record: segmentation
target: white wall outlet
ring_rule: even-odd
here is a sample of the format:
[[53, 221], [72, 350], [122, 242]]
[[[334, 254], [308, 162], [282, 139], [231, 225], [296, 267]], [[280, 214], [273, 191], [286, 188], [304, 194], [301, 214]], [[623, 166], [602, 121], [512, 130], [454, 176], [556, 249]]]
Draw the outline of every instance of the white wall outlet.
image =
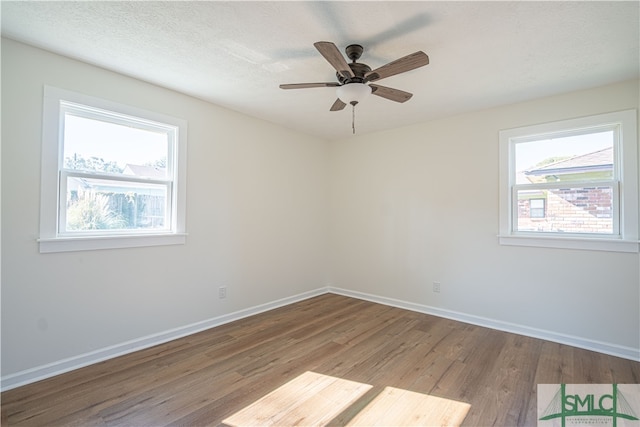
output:
[[441, 289], [441, 283], [439, 282], [434, 281], [433, 284], [433, 292], [436, 293], [440, 293]]
[[219, 299], [225, 299], [227, 296], [227, 287], [225, 286], [221, 286], [223, 287], [219, 287], [218, 292]]

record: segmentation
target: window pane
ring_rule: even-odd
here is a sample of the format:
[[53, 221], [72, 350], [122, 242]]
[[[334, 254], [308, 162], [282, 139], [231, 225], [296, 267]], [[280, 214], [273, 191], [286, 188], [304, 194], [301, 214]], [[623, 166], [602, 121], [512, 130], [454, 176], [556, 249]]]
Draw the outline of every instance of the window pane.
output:
[[516, 231], [581, 233], [598, 234], [613, 234], [613, 187], [575, 187], [559, 189], [539, 190], [517, 190], [518, 211]]
[[148, 130], [79, 116], [66, 112], [64, 126], [64, 145], [63, 152], [65, 169], [131, 174], [139, 176], [162, 177], [167, 176], [167, 158], [169, 147], [169, 138], [167, 132]]
[[111, 180], [96, 179], [84, 177], [67, 177], [67, 206], [65, 230], [69, 232], [78, 232], [98, 230], [164, 230], [169, 228], [169, 221], [167, 217], [167, 204], [168, 186], [160, 184], [151, 184]]
[[545, 218], [545, 199], [529, 199], [529, 216], [532, 218]]
[[613, 178], [613, 160], [614, 130], [601, 132], [550, 139], [546, 139], [519, 143], [515, 144], [516, 176], [516, 183], [522, 185], [540, 183], [608, 180]]

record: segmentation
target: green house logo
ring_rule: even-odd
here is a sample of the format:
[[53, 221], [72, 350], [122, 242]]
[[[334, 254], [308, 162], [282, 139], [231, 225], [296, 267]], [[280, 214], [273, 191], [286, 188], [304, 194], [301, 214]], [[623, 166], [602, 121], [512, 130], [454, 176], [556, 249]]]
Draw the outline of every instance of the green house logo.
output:
[[[618, 384], [606, 385], [591, 384], [571, 385], [569, 390], [566, 384], [554, 385], [539, 384], [538, 389], [539, 399], [549, 395], [549, 387], [555, 387], [555, 392], [550, 400], [546, 407], [539, 405], [538, 420], [538, 426], [553, 425], [559, 425], [563, 427], [587, 425], [592, 426], [604, 425], [618, 427], [634, 425], [640, 427], [639, 419], [637, 413], [640, 402], [640, 387], [631, 388], [630, 396], [626, 396], [620, 389]], [[549, 425], [543, 421], [555, 421]], [[545, 390], [541, 389], [542, 386], [548, 386]], [[544, 408], [541, 413], [540, 408]]]

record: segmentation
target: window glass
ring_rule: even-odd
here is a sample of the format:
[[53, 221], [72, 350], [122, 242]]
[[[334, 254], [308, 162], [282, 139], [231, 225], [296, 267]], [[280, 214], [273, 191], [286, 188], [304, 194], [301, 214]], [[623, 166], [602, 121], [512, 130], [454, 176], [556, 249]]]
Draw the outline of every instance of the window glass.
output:
[[517, 184], [531, 184], [547, 182], [559, 182], [612, 179], [614, 175], [614, 130], [588, 133], [564, 137], [544, 139], [517, 143], [515, 147], [515, 167], [519, 175]]
[[83, 117], [67, 112], [64, 116], [64, 168], [68, 169], [121, 174], [128, 168], [128, 173], [134, 174], [133, 170], [137, 166], [155, 167], [151, 177], [166, 176], [166, 169], [167, 155], [169, 148], [169, 136], [167, 131], [156, 131], [123, 125], [92, 118]]
[[64, 119], [62, 183], [66, 188], [61, 188], [61, 211], [59, 229], [59, 234], [89, 233], [93, 234], [119, 231], [168, 230], [171, 224], [171, 211], [167, 204], [171, 201], [170, 187], [172, 174], [170, 161], [175, 131], [174, 127], [149, 122], [136, 118], [63, 102]]
[[140, 230], [165, 230], [169, 227], [167, 221], [168, 215], [167, 207], [168, 195], [167, 186], [162, 184], [133, 182], [99, 179], [83, 176], [73, 176], [66, 176], [66, 219], [64, 223], [64, 230], [68, 232], [81, 232], [99, 230], [105, 231]]
[[[517, 190], [518, 215], [515, 227], [516, 231], [555, 233], [580, 233], [613, 234], [613, 194], [612, 187], [568, 187], [559, 189], [533, 190]], [[532, 195], [545, 198], [530, 199]]]
[[605, 130], [562, 131], [555, 134], [528, 138], [514, 143], [515, 163], [515, 192], [514, 201], [517, 205], [517, 216], [512, 230], [519, 232], [562, 233], [587, 234], [614, 234], [614, 194], [613, 190], [615, 173], [614, 151], [617, 129], [609, 127]]

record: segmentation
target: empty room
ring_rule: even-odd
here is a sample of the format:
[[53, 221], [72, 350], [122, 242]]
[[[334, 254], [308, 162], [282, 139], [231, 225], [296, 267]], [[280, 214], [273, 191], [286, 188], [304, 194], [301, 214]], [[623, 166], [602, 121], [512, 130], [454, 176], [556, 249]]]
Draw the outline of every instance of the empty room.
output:
[[581, 2], [477, 1], [152, 1], [1, 1], [1, 426], [79, 426], [438, 425], [489, 426], [640, 425], [640, 252], [638, 114], [640, 107], [640, 4], [636, 1]]

